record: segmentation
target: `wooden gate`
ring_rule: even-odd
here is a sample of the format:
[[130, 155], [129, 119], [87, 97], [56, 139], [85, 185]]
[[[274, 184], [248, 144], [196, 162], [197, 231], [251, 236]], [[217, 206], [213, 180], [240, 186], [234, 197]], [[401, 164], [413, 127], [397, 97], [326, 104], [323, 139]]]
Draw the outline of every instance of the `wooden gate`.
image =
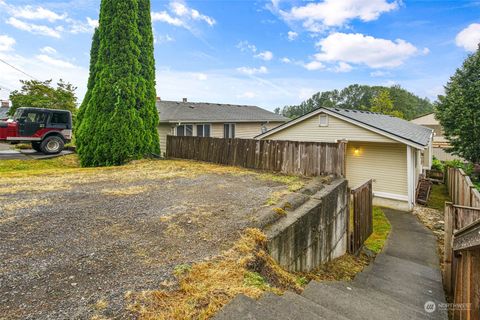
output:
[[349, 242], [350, 248], [350, 252], [356, 254], [362, 247], [365, 241], [373, 232], [373, 199], [372, 180], [369, 180], [362, 185], [352, 190], [351, 191], [351, 213], [353, 216]]

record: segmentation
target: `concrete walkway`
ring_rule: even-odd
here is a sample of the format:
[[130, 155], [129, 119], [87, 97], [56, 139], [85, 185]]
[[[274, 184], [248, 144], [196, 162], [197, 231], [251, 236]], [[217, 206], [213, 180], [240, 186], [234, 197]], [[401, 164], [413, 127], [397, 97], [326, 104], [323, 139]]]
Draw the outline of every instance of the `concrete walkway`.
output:
[[445, 300], [434, 235], [426, 228], [410, 213], [385, 209], [386, 214], [392, 225], [392, 231], [383, 252], [376, 257], [375, 261], [351, 282], [310, 282], [300, 296], [289, 292], [282, 296], [267, 294], [257, 301], [244, 296], [239, 296], [218, 313], [215, 319], [340, 319], [370, 320], [399, 319], [405, 320], [416, 319], [448, 319], [444, 304]]

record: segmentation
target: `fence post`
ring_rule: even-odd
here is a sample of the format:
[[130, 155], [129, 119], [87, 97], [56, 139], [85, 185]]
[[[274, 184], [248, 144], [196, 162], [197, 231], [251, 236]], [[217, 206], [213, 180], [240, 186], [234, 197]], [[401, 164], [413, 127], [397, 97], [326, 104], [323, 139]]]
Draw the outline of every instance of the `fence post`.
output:
[[444, 249], [444, 282], [446, 290], [448, 294], [452, 294], [453, 285], [452, 280], [453, 276], [452, 269], [453, 247], [452, 246], [454, 224], [453, 213], [453, 207], [451, 202], [445, 202], [445, 210], [444, 208], [445, 216], [445, 226]]

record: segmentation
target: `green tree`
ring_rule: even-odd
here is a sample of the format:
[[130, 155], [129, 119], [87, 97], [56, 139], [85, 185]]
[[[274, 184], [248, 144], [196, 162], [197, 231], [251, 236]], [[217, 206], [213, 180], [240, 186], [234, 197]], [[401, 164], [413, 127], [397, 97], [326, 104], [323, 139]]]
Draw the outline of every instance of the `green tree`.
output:
[[445, 87], [445, 95], [439, 97], [435, 110], [436, 117], [440, 122], [444, 129], [446, 138], [450, 141], [452, 153], [476, 164], [480, 163], [480, 45], [478, 50], [464, 61], [462, 66], [458, 68]]
[[119, 165], [131, 160], [141, 158], [152, 153], [157, 153], [159, 149], [157, 137], [155, 141], [153, 136], [157, 134], [155, 119], [152, 121], [149, 117], [154, 116], [151, 109], [155, 107], [155, 97], [151, 91], [154, 86], [154, 76], [151, 72], [153, 60], [145, 64], [144, 53], [153, 58], [153, 37], [149, 39], [143, 29], [147, 24], [151, 27], [151, 22], [139, 21], [148, 13], [139, 11], [150, 7], [150, 0], [102, 0], [98, 33], [99, 41], [98, 54], [94, 69], [96, 73], [90, 98], [85, 108], [80, 125], [77, 131], [77, 144], [80, 161], [83, 166], [96, 166]]
[[156, 106], [155, 69], [154, 46], [154, 39], [151, 18], [151, 11], [150, 0], [139, 0], [139, 21], [138, 26], [141, 40], [139, 61], [141, 66], [141, 80], [145, 83], [140, 87], [145, 88], [144, 98], [138, 101], [140, 108], [141, 116], [144, 122], [146, 130], [146, 134], [144, 137], [146, 150], [144, 150], [145, 154], [151, 153], [160, 154], [159, 138], [157, 128], [159, 121], [159, 116]]
[[92, 44], [90, 54], [90, 59], [89, 76], [87, 84], [87, 91], [78, 112], [77, 117], [77, 121], [76, 126], [78, 127], [80, 124], [91, 97], [95, 82], [95, 78], [97, 74], [96, 69], [96, 65], [98, 58], [98, 52], [100, 43], [99, 36], [99, 31], [96, 27], [94, 33], [92, 40]]
[[433, 111], [433, 105], [428, 99], [419, 97], [397, 85], [389, 87], [377, 86], [372, 86], [353, 84], [341, 90], [336, 90], [320, 92], [316, 93], [310, 98], [298, 105], [282, 107], [279, 111], [282, 115], [292, 118], [298, 117], [313, 110], [321, 107], [338, 108], [343, 108], [359, 110], [370, 110], [372, 99], [376, 96], [383, 90], [387, 90], [394, 105], [394, 109], [400, 111], [406, 119], [412, 119], [416, 117]]
[[399, 111], [394, 109], [394, 104], [391, 98], [388, 90], [381, 90], [376, 96], [372, 98], [371, 103], [370, 111], [392, 116], [400, 118], [403, 118], [403, 114]]
[[77, 98], [75, 94], [76, 87], [69, 83], [60, 80], [57, 84], [56, 88], [52, 86], [52, 80], [43, 81], [31, 80], [20, 80], [22, 86], [20, 90], [12, 91], [9, 97], [12, 103], [12, 107], [9, 111], [9, 115], [13, 115], [17, 108], [24, 107], [55, 109], [63, 109], [68, 110], [75, 114], [77, 110]]

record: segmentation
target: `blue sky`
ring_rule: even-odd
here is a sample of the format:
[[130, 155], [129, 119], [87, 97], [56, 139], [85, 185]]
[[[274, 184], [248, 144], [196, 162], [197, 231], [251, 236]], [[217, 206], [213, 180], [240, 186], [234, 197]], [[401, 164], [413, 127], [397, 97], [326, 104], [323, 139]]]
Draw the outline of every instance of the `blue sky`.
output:
[[[163, 1], [153, 0], [152, 5], [153, 26], [156, 40], [157, 93], [162, 99], [200, 101], [258, 105], [271, 110], [277, 107], [301, 102], [317, 91], [339, 89], [354, 83], [377, 85], [399, 84], [421, 96], [433, 99], [443, 90], [443, 86], [466, 56], [475, 49], [480, 39], [480, 1], [405, 1], [383, 0], [261, 1], [185, 1], [181, 0]], [[80, 101], [84, 95], [88, 75], [89, 53], [93, 29], [97, 23], [100, 0], [51, 1], [23, 0], [0, 0], [0, 59], [40, 80], [62, 78], [77, 86]], [[8, 91], [19, 88], [19, 79], [28, 79], [26, 75], [0, 61], [0, 98], [7, 98]]]

